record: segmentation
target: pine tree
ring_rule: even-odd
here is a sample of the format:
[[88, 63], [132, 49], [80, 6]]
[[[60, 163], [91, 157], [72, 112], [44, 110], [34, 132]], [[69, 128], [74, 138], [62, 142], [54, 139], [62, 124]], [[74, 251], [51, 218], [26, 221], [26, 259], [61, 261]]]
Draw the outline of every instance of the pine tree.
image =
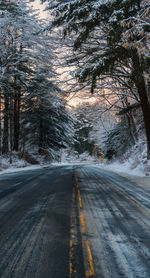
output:
[[90, 142], [89, 138], [89, 134], [92, 129], [92, 127], [88, 120], [87, 120], [85, 115], [82, 110], [82, 108], [81, 107], [79, 112], [79, 107], [76, 111], [77, 115], [77, 120], [75, 124], [74, 144], [73, 146], [76, 152], [77, 152], [80, 154], [87, 152], [91, 155], [92, 155], [92, 153], [94, 146], [93, 142]]
[[25, 1], [2, 1], [0, 17], [1, 17], [0, 26], [1, 31], [0, 36], [1, 40], [0, 63], [0, 86], [1, 90], [0, 99], [0, 119], [1, 123], [0, 127], [1, 147], [3, 154], [11, 154], [14, 149], [15, 151], [28, 149], [31, 145], [33, 149], [44, 149], [49, 148], [57, 151], [61, 146], [66, 147], [69, 141], [68, 136], [70, 120], [63, 99], [64, 92], [59, 89], [56, 83], [56, 75], [53, 69], [52, 61], [54, 57], [52, 49], [51, 37], [41, 31], [43, 27], [32, 10], [28, 8]]
[[69, 143], [68, 130], [71, 123], [71, 119], [68, 114], [66, 109], [65, 109], [63, 101], [61, 97], [62, 92], [59, 88], [46, 78], [39, 72], [34, 78], [29, 89], [29, 94], [25, 101], [24, 108], [25, 111], [22, 116], [22, 142], [23, 148], [25, 148], [24, 143], [25, 145], [24, 139], [25, 139], [27, 147], [34, 148], [38, 148], [38, 151], [41, 155], [45, 150], [49, 150], [51, 154], [54, 153], [54, 150], [57, 151], [61, 148], [65, 148]]
[[[77, 55], [73, 62], [78, 61], [81, 67], [78, 72], [78, 77], [80, 81], [85, 82], [90, 79], [91, 81], [91, 91], [93, 92], [100, 79], [111, 78], [114, 80], [119, 79], [121, 75], [123, 75], [124, 87], [126, 83], [126, 88], [131, 87], [132, 90], [135, 87], [140, 100], [144, 120], [148, 146], [148, 157], [150, 160], [150, 127], [149, 123], [150, 115], [150, 107], [148, 97], [147, 88], [145, 80], [145, 72], [149, 72], [149, 57], [143, 57], [142, 52], [139, 57], [138, 49], [134, 46], [129, 48], [122, 43], [122, 36], [129, 30], [130, 26], [121, 24], [122, 22], [137, 16], [141, 10], [141, 0], [135, 0], [131, 1], [127, 0], [123, 1], [117, 0], [103, 2], [99, 1], [72, 0], [72, 1], [51, 1], [49, 7], [55, 14], [55, 18], [52, 24], [53, 27], [58, 26], [63, 26], [64, 37], [65, 36], [72, 34], [74, 35], [74, 50], [76, 51]], [[139, 40], [142, 34], [134, 34], [132, 38], [129, 38], [129, 43]]]

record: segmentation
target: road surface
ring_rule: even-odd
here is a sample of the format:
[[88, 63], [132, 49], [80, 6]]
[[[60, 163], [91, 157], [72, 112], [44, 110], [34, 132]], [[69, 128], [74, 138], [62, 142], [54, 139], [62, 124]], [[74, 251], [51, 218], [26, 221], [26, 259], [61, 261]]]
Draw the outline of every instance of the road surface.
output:
[[123, 177], [111, 172], [91, 166], [85, 165], [79, 165], [77, 166], [67, 166], [53, 167], [8, 174], [4, 174], [0, 176], [0, 278], [7, 278], [118, 278], [150, 278], [150, 187], [146, 187], [138, 185]]

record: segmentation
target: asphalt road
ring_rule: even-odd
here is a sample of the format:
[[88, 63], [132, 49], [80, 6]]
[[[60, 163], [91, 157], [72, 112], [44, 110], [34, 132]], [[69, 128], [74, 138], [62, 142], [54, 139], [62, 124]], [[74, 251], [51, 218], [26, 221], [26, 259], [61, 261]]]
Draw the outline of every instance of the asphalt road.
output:
[[90, 278], [94, 277], [99, 278], [150, 278], [150, 189], [136, 184], [114, 173], [102, 170], [95, 167], [84, 165], [76, 166], [64, 166], [33, 170], [10, 174], [0, 176], [0, 278]]

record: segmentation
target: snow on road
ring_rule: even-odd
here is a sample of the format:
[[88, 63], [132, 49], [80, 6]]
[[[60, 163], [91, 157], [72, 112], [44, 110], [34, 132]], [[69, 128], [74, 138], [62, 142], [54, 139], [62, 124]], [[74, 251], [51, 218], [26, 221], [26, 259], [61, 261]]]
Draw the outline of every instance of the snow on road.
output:
[[[84, 266], [89, 261], [88, 253], [84, 252], [87, 241], [90, 248], [90, 257], [92, 256], [93, 267], [97, 277], [110, 278], [146, 278], [150, 277], [150, 205], [150, 177], [141, 177], [128, 174], [129, 173], [118, 174], [114, 171], [108, 171], [106, 165], [103, 166], [85, 163], [84, 165], [80, 163], [74, 164], [69, 164], [65, 166], [59, 165], [50, 165], [45, 169], [39, 169], [31, 171], [25, 171], [8, 175], [1, 175], [1, 208], [3, 208], [0, 215], [1, 221], [0, 256], [1, 261], [0, 272], [3, 278], [7, 278], [11, 276], [15, 278], [28, 277], [43, 278], [43, 272], [45, 278], [49, 277], [49, 272], [53, 278], [60, 277], [69, 278], [68, 263], [73, 255], [78, 267], [77, 278], [84, 277], [82, 264], [78, 266], [78, 262], [84, 262]], [[70, 219], [75, 219], [74, 224], [76, 227], [75, 231], [77, 247], [69, 252], [70, 244], [70, 232], [74, 226], [70, 225]], [[30, 170], [36, 167], [29, 167]]]
[[78, 161], [74, 161], [71, 163], [72, 162], [55, 163], [43, 165], [34, 165], [23, 167], [18, 168], [16, 167], [10, 167], [6, 169], [0, 171], [0, 175], [9, 173], [25, 171], [32, 170], [40, 169], [44, 167], [60, 166], [75, 165], [81, 165], [85, 164], [89, 165], [102, 169], [117, 173], [122, 176], [127, 178], [131, 181], [136, 183], [139, 185], [143, 186], [148, 189], [150, 189], [150, 176], [146, 176], [143, 170], [144, 169], [138, 168], [140, 169], [133, 169], [131, 170], [129, 165], [127, 164], [129, 163], [123, 164], [117, 163], [119, 162], [109, 164], [106, 162], [103, 163], [105, 164], [101, 164], [95, 163], [91, 161], [82, 161], [84, 162]]
[[82, 198], [83, 212], [87, 226], [87, 229], [95, 267], [95, 271], [99, 275], [95, 277], [114, 278], [146, 278], [150, 277], [149, 269], [150, 250], [149, 240], [150, 216], [149, 212], [150, 206], [150, 190], [145, 188], [148, 184], [147, 182], [150, 178], [145, 179], [143, 187], [139, 179], [139, 185], [129, 180], [129, 176], [124, 178], [124, 177], [113, 172], [91, 166], [87, 166], [83, 167], [78, 167], [76, 171], [80, 188]]
[[98, 168], [110, 171], [117, 173], [122, 176], [127, 178], [131, 181], [137, 183], [137, 184], [145, 187], [150, 189], [150, 173], [146, 176], [143, 169], [139, 168], [140, 169], [131, 169], [128, 164], [129, 163], [123, 164], [121, 164], [117, 162], [115, 163], [109, 164], [105, 163], [97, 166]]

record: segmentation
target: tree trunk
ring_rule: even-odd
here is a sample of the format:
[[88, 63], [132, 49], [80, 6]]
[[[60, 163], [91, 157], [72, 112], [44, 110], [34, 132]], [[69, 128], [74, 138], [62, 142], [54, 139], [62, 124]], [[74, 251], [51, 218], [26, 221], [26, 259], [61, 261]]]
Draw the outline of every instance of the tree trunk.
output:
[[43, 152], [42, 151], [43, 145], [43, 121], [44, 120], [40, 119], [39, 133], [39, 153]]
[[138, 139], [138, 135], [137, 130], [135, 123], [134, 118], [132, 114], [132, 112], [130, 113], [131, 121], [133, 130], [134, 138], [135, 136], [135, 141], [139, 140]]
[[144, 81], [143, 84], [141, 83], [141, 86], [138, 86], [138, 92], [140, 97], [141, 105], [143, 113], [145, 127], [147, 139], [147, 158], [150, 159], [150, 108], [148, 100], [148, 97], [145, 89], [142, 85], [144, 85]]
[[129, 131], [132, 143], [135, 144], [134, 136], [132, 131], [132, 127], [131, 123], [132, 125], [131, 120], [130, 113], [127, 113], [126, 116], [128, 124]]
[[133, 58], [134, 72], [134, 76], [135, 84], [137, 88], [140, 99], [141, 106], [143, 114], [144, 121], [146, 133], [147, 141], [147, 158], [150, 159], [150, 107], [149, 103], [148, 94], [146, 88], [145, 80], [144, 80], [142, 68], [140, 64], [140, 60], [138, 54], [136, 53]]
[[7, 154], [9, 152], [8, 141], [8, 135], [9, 137], [8, 128], [8, 123], [9, 117], [8, 113], [9, 107], [9, 98], [7, 94], [8, 93], [5, 93], [4, 98], [4, 124], [3, 137], [2, 148], [2, 152], [3, 154]]
[[20, 92], [16, 93], [15, 92], [14, 99], [14, 138], [13, 142], [14, 140], [13, 149], [16, 151], [18, 151], [19, 145], [19, 141], [20, 125]]
[[10, 147], [9, 154], [10, 160], [10, 164], [12, 164], [12, 158], [13, 142], [13, 99], [11, 94], [10, 99], [9, 107], [10, 105], [9, 110], [9, 135], [10, 141], [9, 139], [10, 143]]
[[0, 89], [0, 155], [2, 151], [2, 94]]

